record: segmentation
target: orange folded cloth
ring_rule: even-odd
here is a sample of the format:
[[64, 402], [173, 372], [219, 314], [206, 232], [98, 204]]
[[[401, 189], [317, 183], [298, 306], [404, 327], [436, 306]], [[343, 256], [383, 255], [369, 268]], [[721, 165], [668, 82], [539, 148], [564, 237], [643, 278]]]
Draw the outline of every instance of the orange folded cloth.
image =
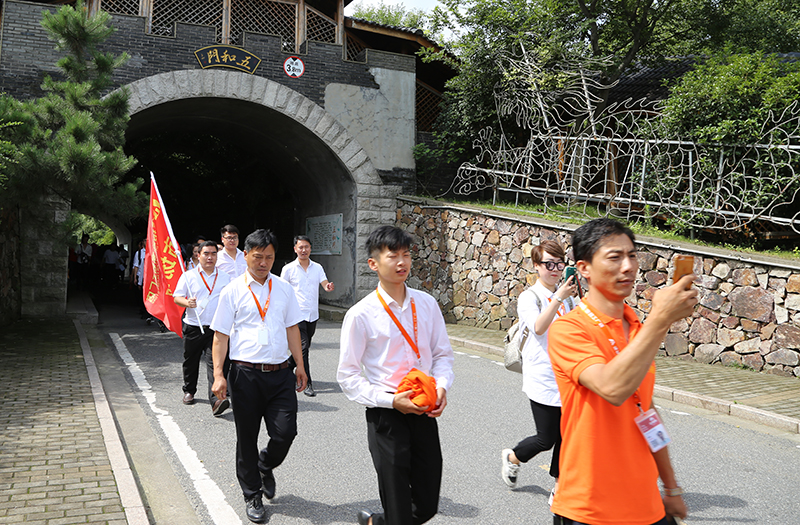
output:
[[436, 382], [434, 378], [429, 376], [415, 368], [413, 368], [402, 380], [398, 388], [397, 393], [404, 392], [410, 390], [412, 391], [410, 398], [414, 404], [421, 407], [428, 406], [426, 412], [430, 412], [436, 408], [437, 397]]

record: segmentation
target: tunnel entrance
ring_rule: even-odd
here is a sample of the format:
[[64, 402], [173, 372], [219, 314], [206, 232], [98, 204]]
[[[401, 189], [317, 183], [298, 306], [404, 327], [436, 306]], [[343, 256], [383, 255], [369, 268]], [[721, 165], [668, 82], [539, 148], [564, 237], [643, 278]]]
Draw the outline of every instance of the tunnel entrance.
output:
[[[180, 244], [193, 242], [198, 235], [218, 242], [220, 226], [234, 223], [239, 229], [242, 249], [246, 235], [258, 228], [269, 228], [277, 234], [280, 243], [273, 273], [278, 274], [283, 264], [294, 259], [292, 240], [294, 235], [306, 233], [306, 218], [342, 213], [343, 230], [355, 231], [356, 217], [356, 184], [348, 169], [326, 143], [310, 129], [281, 112], [249, 101], [230, 98], [201, 97], [174, 100], [151, 106], [132, 114], [127, 133], [126, 152], [140, 161], [131, 176], [149, 180], [149, 172], [154, 173], [177, 240]], [[314, 256], [325, 268], [330, 280], [337, 283], [336, 292], [324, 298], [331, 304], [350, 305], [354, 292], [354, 244], [342, 242], [342, 255]], [[134, 226], [134, 239], [145, 234], [146, 222]]]

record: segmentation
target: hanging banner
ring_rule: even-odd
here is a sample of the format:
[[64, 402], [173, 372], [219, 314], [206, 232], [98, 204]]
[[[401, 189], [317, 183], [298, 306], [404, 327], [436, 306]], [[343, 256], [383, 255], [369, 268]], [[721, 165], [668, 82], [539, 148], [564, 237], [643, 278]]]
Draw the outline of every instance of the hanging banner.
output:
[[143, 295], [145, 307], [150, 314], [162, 321], [167, 328], [182, 337], [181, 319], [184, 309], [174, 303], [173, 294], [184, 267], [181, 253], [176, 241], [154, 178], [151, 171], [151, 185], [149, 215], [144, 268]]

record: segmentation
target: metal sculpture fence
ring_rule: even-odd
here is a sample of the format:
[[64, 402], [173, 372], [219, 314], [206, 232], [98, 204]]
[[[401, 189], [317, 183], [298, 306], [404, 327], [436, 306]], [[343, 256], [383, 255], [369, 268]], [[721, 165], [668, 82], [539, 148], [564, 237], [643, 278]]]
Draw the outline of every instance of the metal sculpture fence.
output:
[[[800, 202], [796, 199], [800, 186], [800, 106], [796, 101], [780, 114], [770, 116], [761, 128], [761, 140], [752, 144], [704, 144], [679, 139], [669, 132], [658, 104], [630, 100], [605, 107], [596, 93], [614, 85], [603, 85], [595, 72], [605, 64], [565, 64], [558, 69], [541, 67], [539, 57], [527, 56], [505, 59], [501, 64], [506, 79], [494, 91], [500, 122], [497, 137], [492, 128], [483, 129], [473, 144], [478, 152], [477, 162], [462, 164], [450, 189], [461, 196], [491, 188], [496, 196], [502, 192], [534, 194], [544, 205], [544, 212], [581, 216], [612, 215], [630, 220], [656, 216], [684, 229], [738, 230], [743, 228], [759, 231], [782, 228], [800, 233]], [[501, 124], [504, 117], [513, 117], [520, 128], [530, 133], [525, 138], [505, 133]], [[525, 144], [513, 145], [514, 139]]]

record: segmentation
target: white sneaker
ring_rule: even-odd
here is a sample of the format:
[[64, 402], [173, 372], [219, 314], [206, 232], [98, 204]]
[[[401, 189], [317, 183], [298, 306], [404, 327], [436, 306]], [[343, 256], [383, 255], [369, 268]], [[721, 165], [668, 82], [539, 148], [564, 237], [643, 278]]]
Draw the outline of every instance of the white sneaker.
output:
[[501, 453], [502, 465], [501, 472], [501, 476], [506, 485], [511, 488], [515, 488], [517, 484], [517, 477], [520, 466], [510, 461], [509, 456], [513, 451], [512, 449], [503, 449]]

